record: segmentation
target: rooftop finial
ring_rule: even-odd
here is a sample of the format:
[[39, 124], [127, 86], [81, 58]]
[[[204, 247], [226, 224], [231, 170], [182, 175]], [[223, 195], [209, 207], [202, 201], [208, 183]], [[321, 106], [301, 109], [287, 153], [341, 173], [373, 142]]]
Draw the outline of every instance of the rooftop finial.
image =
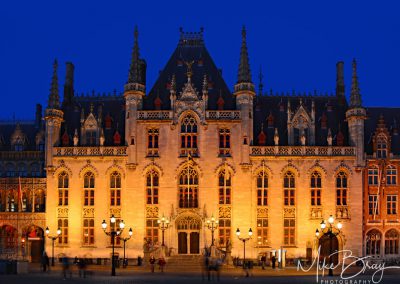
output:
[[353, 59], [352, 66], [353, 71], [352, 74], [351, 97], [350, 95], [350, 107], [354, 108], [356, 107], [360, 107], [362, 106], [361, 97], [358, 80], [357, 73], [357, 63], [355, 59]]
[[[125, 90], [138, 90], [143, 91], [142, 88], [143, 90], [145, 84], [146, 62], [142, 59], [140, 57], [139, 50], [138, 35], [139, 35], [137, 26], [135, 26], [134, 33], [134, 44], [132, 52], [132, 57], [129, 71], [127, 84], [125, 86]], [[144, 86], [139, 86], [138, 84], [142, 85]]]
[[235, 87], [235, 91], [244, 90], [254, 91], [254, 85], [252, 84], [250, 68], [248, 54], [246, 39], [246, 31], [244, 26], [243, 25], [242, 32], [242, 42], [240, 56], [240, 60], [238, 72], [238, 76], [237, 83]]
[[190, 61], [187, 61], [183, 62], [186, 64], [187, 68], [187, 72], [188, 82], [192, 81], [191, 80], [192, 74], [193, 76], [192, 66], [194, 62], [193, 60], [189, 62]]
[[59, 95], [58, 82], [57, 70], [58, 66], [57, 60], [55, 58], [53, 65], [53, 73], [51, 82], [50, 95], [49, 93], [48, 108], [50, 108], [59, 109], [60, 105]]

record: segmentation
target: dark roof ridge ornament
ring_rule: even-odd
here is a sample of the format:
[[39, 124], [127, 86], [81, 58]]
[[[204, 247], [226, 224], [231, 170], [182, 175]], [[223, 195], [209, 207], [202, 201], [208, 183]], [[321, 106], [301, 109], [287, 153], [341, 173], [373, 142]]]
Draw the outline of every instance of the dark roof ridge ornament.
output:
[[180, 34], [180, 36], [179, 45], [186, 46], [200, 46], [204, 45], [204, 39], [203, 37], [204, 29], [205, 28], [201, 27], [199, 32], [184, 32], [183, 28], [181, 27], [179, 28]]

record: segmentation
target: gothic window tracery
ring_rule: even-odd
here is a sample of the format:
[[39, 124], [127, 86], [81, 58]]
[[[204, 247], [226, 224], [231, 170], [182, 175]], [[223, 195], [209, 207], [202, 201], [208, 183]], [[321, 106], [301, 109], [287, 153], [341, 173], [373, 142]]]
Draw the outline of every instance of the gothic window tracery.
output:
[[159, 194], [159, 175], [157, 171], [153, 169], [152, 169], [146, 173], [146, 194], [147, 204], [158, 204]]
[[293, 172], [289, 171], [287, 171], [284, 176], [284, 205], [287, 206], [294, 206], [295, 204], [295, 177]]
[[230, 156], [231, 138], [230, 135], [231, 137], [230, 129], [225, 128], [221, 128], [220, 130], [219, 128], [219, 155], [222, 156]]
[[191, 114], [187, 114], [184, 118], [181, 123], [181, 129], [180, 133], [181, 141], [181, 155], [184, 156], [189, 154], [193, 156], [197, 156], [198, 154], [198, 130], [197, 123], [195, 117]]
[[86, 172], [84, 176], [84, 206], [94, 206], [94, 197], [95, 179], [94, 174], [91, 172]]
[[341, 205], [345, 206], [347, 205], [348, 187], [348, 179], [347, 175], [344, 171], [340, 171], [336, 176], [336, 198], [337, 200], [336, 205]]
[[231, 174], [226, 170], [224, 169], [219, 172], [218, 178], [219, 182], [218, 181], [219, 189], [219, 204], [231, 204]]
[[380, 251], [382, 235], [381, 234], [378, 230], [373, 229], [367, 233], [366, 242], [366, 255], [372, 255], [372, 256], [376, 255], [380, 255]]
[[179, 208], [198, 208], [198, 173], [192, 166], [188, 166], [182, 170], [179, 176]]
[[398, 254], [399, 252], [399, 233], [396, 229], [392, 229], [388, 231], [387, 231], [385, 235], [385, 254]]
[[58, 176], [58, 190], [59, 200], [58, 205], [61, 206], [66, 206], [68, 205], [69, 197], [68, 193], [69, 183], [69, 177], [67, 173], [65, 172], [61, 172]]
[[120, 206], [121, 204], [121, 174], [116, 171], [115, 171], [111, 173], [110, 178], [110, 206]]
[[257, 176], [257, 205], [260, 206], [267, 206], [268, 204], [268, 175], [266, 171], [260, 171]]
[[311, 175], [310, 183], [311, 189], [311, 206], [320, 206], [321, 204], [321, 194], [322, 184], [321, 175], [318, 171], [314, 171]]

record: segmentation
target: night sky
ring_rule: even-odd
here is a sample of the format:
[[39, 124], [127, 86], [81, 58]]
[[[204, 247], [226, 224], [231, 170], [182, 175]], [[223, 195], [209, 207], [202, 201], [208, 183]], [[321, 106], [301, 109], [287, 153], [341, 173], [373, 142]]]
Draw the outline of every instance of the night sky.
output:
[[346, 95], [349, 96], [351, 77], [351, 60], [355, 57], [358, 62], [359, 81], [364, 106], [399, 106], [400, 56], [400, 5], [394, 1], [213, 1], [165, 1], [91, 1], [3, 1], [0, 7], [0, 92], [1, 96], [0, 119], [34, 119], [35, 103], [47, 105], [53, 61], [56, 57], [59, 62], [60, 95], [63, 91], [66, 61], [72, 61], [75, 66], [75, 91], [81, 93], [122, 91], [127, 78], [133, 43], [133, 26], [138, 25], [141, 56], [147, 61], [147, 90], [150, 90], [159, 72], [167, 62], [178, 42], [180, 26], [186, 31], [199, 31], [203, 26], [206, 45], [217, 66], [223, 69], [223, 76], [231, 90], [236, 81], [241, 41], [241, 26], [246, 25], [250, 61], [253, 79], [258, 90], [258, 76], [261, 65], [264, 76], [264, 90], [312, 92], [316, 90], [331, 93], [335, 91], [336, 71], [336, 62], [342, 59], [345, 63]]

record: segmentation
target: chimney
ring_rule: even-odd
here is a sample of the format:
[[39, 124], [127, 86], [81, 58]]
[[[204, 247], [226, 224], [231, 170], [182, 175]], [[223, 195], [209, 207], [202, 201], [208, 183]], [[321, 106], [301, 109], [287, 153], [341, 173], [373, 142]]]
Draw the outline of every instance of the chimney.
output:
[[343, 61], [339, 61], [336, 65], [337, 72], [336, 85], [336, 95], [340, 104], [343, 105], [345, 101], [345, 94], [344, 75], [344, 63]]
[[74, 88], [73, 84], [74, 78], [74, 66], [72, 62], [67, 62], [66, 65], [66, 75], [64, 87], [64, 104], [70, 104], [74, 95]]
[[35, 123], [35, 128], [40, 129], [42, 124], [42, 108], [41, 104], [36, 104], [36, 108]]

